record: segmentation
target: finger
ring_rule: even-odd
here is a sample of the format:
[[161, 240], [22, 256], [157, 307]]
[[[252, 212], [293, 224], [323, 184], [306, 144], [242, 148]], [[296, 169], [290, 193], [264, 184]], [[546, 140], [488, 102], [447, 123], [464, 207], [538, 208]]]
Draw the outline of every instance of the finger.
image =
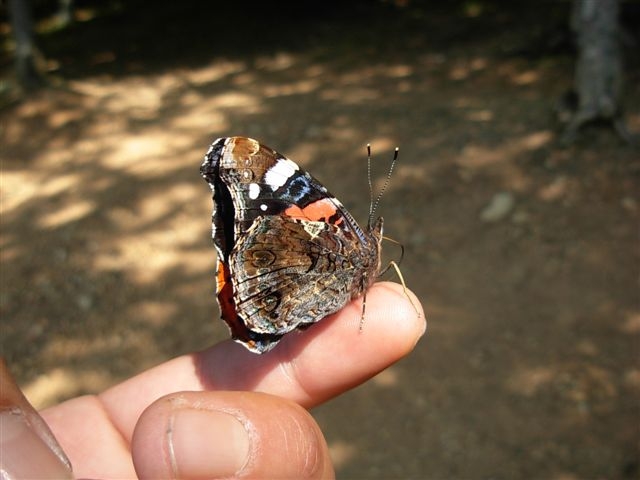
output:
[[[42, 411], [42, 415], [55, 433], [58, 440], [71, 460], [76, 478], [135, 478], [135, 472], [131, 456], [129, 442], [130, 438], [124, 439], [122, 434], [116, 427], [98, 396], [86, 396], [78, 397]], [[123, 403], [129, 400], [123, 397]]]
[[[103, 393], [100, 397], [111, 418], [126, 439], [130, 439], [136, 421], [143, 410], [156, 399], [174, 391], [205, 390], [235, 390], [258, 391], [274, 394], [294, 401], [308, 408], [316, 405], [368, 379], [409, 353], [426, 329], [424, 314], [418, 316], [399, 284], [385, 282], [375, 284], [367, 293], [367, 307], [364, 324], [361, 329], [362, 299], [356, 300], [340, 311], [306, 330], [287, 335], [275, 349], [264, 355], [255, 355], [233, 341], [223, 342], [199, 354], [180, 357], [145, 372]], [[415, 297], [412, 303], [420, 305]]]
[[69, 461], [47, 425], [25, 398], [9, 371], [3, 359], [0, 359], [0, 471], [3, 479], [32, 478], [73, 478]]
[[144, 411], [135, 429], [132, 442], [132, 453], [138, 478], [225, 478], [232, 477], [265, 478], [333, 478], [333, 472], [326, 443], [318, 426], [308, 412], [293, 402], [265, 394], [245, 392], [184, 392], [167, 396], [157, 401]]
[[[156, 399], [174, 391], [205, 390], [235, 390], [258, 391], [274, 394], [294, 401], [308, 408], [316, 405], [368, 379], [410, 352], [427, 327], [423, 315], [418, 316], [399, 284], [385, 282], [376, 284], [368, 291], [365, 322], [361, 329], [362, 299], [356, 300], [342, 310], [304, 331], [290, 334], [273, 350], [263, 355], [254, 354], [232, 341], [223, 342], [201, 353], [177, 358], [143, 373], [102, 393], [100, 397], [109, 415], [126, 439], [130, 439], [136, 421], [143, 410]], [[412, 303], [420, 305], [415, 297]]]

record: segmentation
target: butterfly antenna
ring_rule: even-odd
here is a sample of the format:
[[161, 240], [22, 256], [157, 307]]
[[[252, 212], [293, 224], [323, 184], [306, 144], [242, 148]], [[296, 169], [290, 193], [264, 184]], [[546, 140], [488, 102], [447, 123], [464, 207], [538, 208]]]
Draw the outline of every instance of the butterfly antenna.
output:
[[367, 145], [367, 174], [368, 182], [370, 197], [370, 204], [368, 222], [368, 228], [370, 229], [372, 225], [373, 217], [373, 192], [371, 174], [371, 147], [369, 143]]
[[385, 182], [377, 196], [376, 200], [370, 208], [369, 223], [371, 224], [373, 220], [372, 220], [376, 210], [379, 204], [380, 200], [389, 184], [391, 176], [397, 161], [399, 154], [399, 149], [400, 148], [396, 147], [394, 153], [393, 159], [388, 172]]

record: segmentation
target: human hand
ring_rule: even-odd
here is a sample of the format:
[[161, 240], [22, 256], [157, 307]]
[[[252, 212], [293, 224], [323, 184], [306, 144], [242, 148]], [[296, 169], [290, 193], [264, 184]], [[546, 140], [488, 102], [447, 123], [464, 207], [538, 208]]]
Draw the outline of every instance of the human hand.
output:
[[398, 284], [378, 282], [368, 291], [365, 324], [360, 331], [361, 301], [356, 301], [309, 329], [287, 335], [273, 351], [259, 357], [229, 339], [201, 352], [179, 357], [140, 374], [96, 396], [79, 397], [43, 411], [42, 415], [71, 461], [75, 476], [97, 478], [208, 478], [239, 476], [257, 477], [332, 478], [333, 471], [326, 443], [318, 426], [306, 410], [362, 383], [410, 352], [425, 329], [424, 315], [419, 318]]

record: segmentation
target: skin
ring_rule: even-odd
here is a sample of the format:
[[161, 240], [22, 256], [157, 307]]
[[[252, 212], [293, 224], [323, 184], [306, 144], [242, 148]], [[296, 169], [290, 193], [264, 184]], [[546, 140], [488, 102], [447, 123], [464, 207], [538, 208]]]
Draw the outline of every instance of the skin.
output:
[[[73, 476], [93, 478], [224, 478], [233, 477], [270, 478], [334, 478], [334, 472], [326, 443], [320, 429], [307, 410], [364, 382], [409, 353], [426, 329], [423, 311], [418, 314], [398, 284], [378, 283], [368, 291], [364, 325], [360, 329], [362, 300], [356, 300], [337, 313], [305, 331], [288, 335], [275, 349], [265, 355], [255, 355], [233, 341], [225, 341], [203, 351], [176, 358], [140, 374], [98, 395], [78, 397], [41, 412], [42, 417], [57, 439], [61, 450], [44, 442], [58, 463], [49, 478], [61, 478], [60, 471], [66, 471], [63, 449], [73, 466]], [[33, 475], [41, 463], [33, 456], [18, 455], [25, 448], [0, 439], [0, 462], [5, 469], [7, 459], [14, 459], [12, 479]], [[25, 400], [18, 402], [9, 381], [3, 378], [1, 395], [5, 404], [21, 411], [31, 408]], [[19, 425], [22, 417], [5, 409], [0, 415], [3, 419], [1, 438], [6, 426]], [[23, 422], [25, 432], [37, 432], [26, 438], [33, 443], [43, 442], [39, 427], [31, 422]], [[12, 416], [9, 423], [3, 422], [8, 412]]]

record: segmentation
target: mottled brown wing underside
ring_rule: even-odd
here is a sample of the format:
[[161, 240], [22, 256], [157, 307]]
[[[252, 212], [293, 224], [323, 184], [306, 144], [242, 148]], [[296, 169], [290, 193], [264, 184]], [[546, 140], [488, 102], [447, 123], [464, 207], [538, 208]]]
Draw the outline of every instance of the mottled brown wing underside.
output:
[[230, 260], [230, 267], [234, 280], [234, 296], [237, 312], [250, 330], [260, 333], [275, 334], [284, 334], [302, 326], [316, 322], [343, 307], [351, 298], [352, 286], [355, 279], [354, 262], [348, 260], [351, 253], [344, 242], [344, 236], [336, 226], [326, 223], [292, 219], [281, 216], [267, 216], [258, 218], [234, 248]]

